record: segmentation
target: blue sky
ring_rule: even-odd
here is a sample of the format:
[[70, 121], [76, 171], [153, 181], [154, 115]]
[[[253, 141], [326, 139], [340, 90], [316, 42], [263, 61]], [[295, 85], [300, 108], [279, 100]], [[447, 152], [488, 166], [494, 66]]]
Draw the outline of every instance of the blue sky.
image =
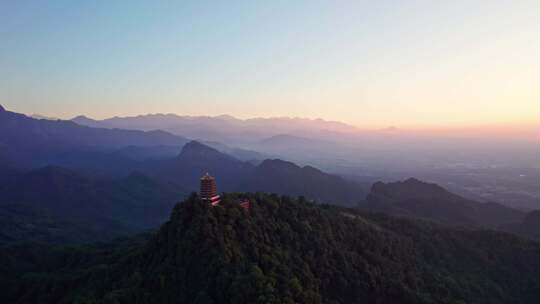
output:
[[80, 113], [99, 118], [112, 116], [162, 112], [195, 115], [231, 114], [240, 117], [267, 116], [298, 116], [339, 120], [362, 126], [378, 126], [453, 125], [508, 122], [516, 123], [537, 121], [540, 117], [540, 1], [389, 1], [2, 1], [0, 8], [0, 103], [15, 111], [68, 118]]

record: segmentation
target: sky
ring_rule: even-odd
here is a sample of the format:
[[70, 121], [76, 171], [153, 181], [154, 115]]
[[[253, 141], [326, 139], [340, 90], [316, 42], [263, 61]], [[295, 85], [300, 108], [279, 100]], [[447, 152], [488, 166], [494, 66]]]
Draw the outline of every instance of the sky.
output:
[[338, 120], [359, 126], [379, 127], [452, 126], [501, 124], [534, 124], [540, 122], [540, 1], [360, 1], [276, 0], [272, 1], [0, 1], [0, 104], [12, 111], [67, 118], [82, 114], [95, 118], [153, 113], [175, 113], [183, 115], [211, 115], [230, 114], [239, 118], [285, 116]]

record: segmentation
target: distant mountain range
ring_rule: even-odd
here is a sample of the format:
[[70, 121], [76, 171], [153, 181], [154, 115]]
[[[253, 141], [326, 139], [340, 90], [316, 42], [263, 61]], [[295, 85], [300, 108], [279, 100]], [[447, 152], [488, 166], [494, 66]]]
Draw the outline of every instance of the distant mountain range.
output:
[[[161, 131], [142, 131], [94, 128], [79, 125], [69, 121], [34, 119], [24, 115], [1, 110], [0, 116], [0, 205], [6, 207], [0, 213], [0, 217], [13, 219], [0, 225], [0, 232], [6, 236], [0, 243], [10, 241], [9, 235], [19, 235], [18, 239], [65, 242], [97, 240], [156, 227], [164, 220], [172, 205], [188, 193], [198, 190], [200, 176], [207, 172], [217, 176], [219, 191], [252, 191], [273, 192], [285, 195], [302, 195], [314, 201], [353, 205], [365, 196], [365, 186], [348, 182], [340, 177], [328, 174], [311, 167], [303, 167], [277, 159], [263, 161], [265, 155], [244, 149], [233, 148], [218, 142], [208, 142], [212, 147]], [[130, 173], [137, 170], [144, 173]]]
[[[223, 143], [210, 141], [194, 141], [162, 131], [143, 131], [86, 127], [69, 121], [38, 120], [19, 114], [10, 112], [0, 108], [0, 181], [4, 187], [0, 187], [0, 203], [7, 205], [18, 204], [30, 206], [33, 210], [44, 209], [61, 218], [89, 217], [94, 222], [104, 221], [112, 226], [116, 225], [129, 228], [131, 221], [139, 221], [140, 225], [131, 228], [156, 227], [176, 197], [198, 190], [199, 177], [208, 172], [216, 177], [220, 192], [263, 192], [304, 197], [317, 202], [360, 207], [368, 210], [403, 216], [428, 219], [452, 225], [491, 227], [536, 238], [540, 233], [535, 224], [539, 217], [494, 203], [482, 203], [460, 197], [434, 184], [427, 184], [414, 179], [395, 183], [375, 183], [369, 192], [369, 184], [349, 181], [339, 176], [326, 173], [311, 166], [301, 166], [279, 159], [266, 159], [267, 155], [249, 150], [231, 147]], [[136, 118], [106, 120], [112, 122], [132, 123], [146, 121], [148, 128], [156, 126], [164, 117], [172, 121], [195, 122], [220, 120], [243, 128], [252, 123], [268, 126], [272, 120], [238, 120], [231, 117], [191, 118], [167, 115], [150, 115]], [[285, 149], [289, 146], [299, 146], [306, 151], [318, 145], [331, 145], [331, 143], [287, 134], [279, 134], [260, 141], [261, 146], [268, 146], [268, 150]], [[332, 123], [282, 119], [289, 126], [316, 124], [331, 127]], [[135, 207], [140, 201], [153, 202], [151, 195], [156, 195], [156, 215], [146, 209], [149, 205]], [[144, 175], [129, 175], [134, 171], [144, 172]], [[139, 188], [146, 189], [146, 193], [135, 193]], [[134, 189], [126, 189], [131, 182]], [[131, 212], [122, 215], [126, 208]]]
[[61, 120], [61, 119], [53, 117], [50, 117], [38, 114], [33, 114], [29, 117], [36, 119], [53, 120]]
[[[4, 287], [0, 299], [2, 303], [355, 303], [537, 303], [540, 296], [540, 244], [526, 239], [540, 240], [540, 211], [525, 212], [494, 203], [483, 203], [461, 197], [437, 185], [412, 178], [398, 182], [367, 184], [351, 181], [315, 168], [268, 156], [292, 146], [298, 147], [291, 155], [307, 154], [316, 149], [332, 149], [332, 142], [299, 135], [312, 123], [315, 132], [345, 132], [346, 127], [327, 122], [291, 119], [241, 121], [227, 116], [190, 118], [167, 115], [157, 115], [96, 121], [81, 117], [74, 120], [94, 126], [83, 126], [71, 121], [37, 119], [6, 111], [0, 105], [0, 286]], [[207, 172], [215, 176], [222, 201], [218, 206], [211, 207], [196, 195], [200, 177]], [[257, 152], [210, 140], [214, 136], [219, 139], [238, 138], [255, 141], [266, 152]], [[180, 133], [180, 129], [205, 141], [192, 140], [163, 131], [149, 131], [165, 121], [171, 122], [170, 130]], [[118, 129], [142, 125], [149, 129], [145, 131]], [[240, 209], [239, 199], [250, 201], [249, 209]], [[143, 236], [125, 237], [143, 232]]]
[[[318, 120], [282, 118], [254, 119], [243, 120], [228, 116], [202, 117], [181, 116], [172, 114], [152, 114], [132, 117], [118, 117], [102, 120], [95, 120], [80, 116], [74, 120], [81, 124], [98, 127], [146, 130], [160, 129], [206, 143], [215, 142], [265, 155], [263, 156], [235, 154], [235, 158], [252, 161], [255, 165], [268, 158], [284, 159], [303, 166], [308, 165], [333, 173], [369, 181], [402, 179], [413, 176], [451, 186], [453, 191], [474, 199], [498, 201], [510, 207], [532, 209], [539, 208], [539, 193], [535, 186], [540, 178], [536, 166], [540, 161], [538, 151], [538, 141], [534, 141], [483, 134], [470, 129], [470, 134], [459, 129], [454, 135], [450, 130], [426, 131], [393, 127], [368, 130], [355, 128], [349, 125]], [[232, 155], [230, 151], [213, 146], [219, 150]], [[471, 187], [471, 182], [478, 183], [479, 187]], [[523, 179], [520, 174], [528, 176]]]
[[[272, 156], [274, 158], [285, 158], [306, 164], [311, 160], [317, 160], [323, 157], [331, 157], [356, 154], [358, 150], [352, 149], [344, 141], [357, 143], [361, 141], [358, 136], [362, 133], [358, 128], [339, 122], [326, 121], [321, 119], [284, 118], [258, 118], [242, 120], [227, 115], [217, 116], [181, 116], [173, 114], [149, 114], [133, 117], [117, 117], [101, 120], [96, 120], [83, 116], [74, 117], [72, 121], [85, 126], [100, 128], [116, 128], [147, 131], [159, 129], [184, 137], [195, 139], [243, 160], [259, 160], [263, 159], [259, 154]], [[213, 142], [241, 148], [233, 150], [213, 145]]]
[[290, 195], [301, 195], [316, 201], [352, 206], [366, 194], [360, 185], [348, 182], [339, 177], [327, 174], [310, 167], [302, 168], [291, 163], [279, 160], [267, 160], [257, 166], [244, 162], [195, 141], [185, 145], [180, 154], [172, 159], [145, 162], [146, 174], [133, 173], [123, 178], [115, 178], [54, 166], [50, 166], [25, 172], [15, 171], [0, 187], [0, 244], [18, 241], [36, 241], [56, 243], [86, 242], [106, 239], [154, 228], [163, 222], [174, 204], [191, 192], [198, 191], [200, 177], [207, 171], [216, 176], [219, 191], [259, 191]]
[[188, 141], [184, 138], [161, 131], [150, 131], [146, 132], [133, 130], [128, 130], [93, 128], [82, 126], [70, 121], [34, 119], [24, 115], [7, 111], [2, 108], [0, 112], [0, 160], [25, 167], [33, 167], [51, 164], [69, 165], [85, 167], [99, 166], [103, 168], [125, 166], [130, 166], [129, 162], [123, 159], [114, 158], [107, 154], [123, 147], [130, 146], [150, 147], [155, 146], [173, 146], [180, 147]]
[[[300, 167], [292, 163], [279, 160], [268, 160], [263, 162], [263, 155], [252, 151], [230, 147], [218, 142], [209, 142], [215, 149], [195, 141], [187, 142], [186, 138], [177, 136], [161, 131], [142, 131], [85, 127], [69, 121], [38, 120], [19, 114], [2, 110], [0, 114], [0, 144], [6, 147], [2, 152], [0, 159], [6, 159], [6, 163], [16, 163], [23, 167], [38, 167], [52, 165], [67, 167], [73, 170], [108, 171], [120, 172], [125, 175], [134, 170], [141, 170], [158, 179], [173, 183], [191, 191], [197, 191], [199, 177], [208, 172], [216, 176], [223, 191], [262, 191], [293, 195], [305, 195], [307, 198], [322, 202], [333, 202], [343, 204], [354, 204], [365, 195], [364, 189], [339, 177], [327, 174], [312, 167]], [[296, 120], [280, 119], [292, 125], [303, 124], [305, 120]], [[242, 122], [270, 124], [266, 119]], [[240, 122], [228, 117], [218, 117], [222, 120]], [[145, 120], [152, 121], [153, 116], [145, 116]], [[171, 120], [176, 121], [179, 117], [173, 116]], [[307, 123], [327, 123], [307, 121]]]
[[242, 120], [228, 115], [216, 116], [181, 116], [173, 114], [150, 114], [133, 117], [117, 117], [101, 120], [96, 120], [83, 116], [79, 116], [72, 119], [76, 123], [86, 126], [104, 128], [116, 128], [138, 130], [155, 130], [159, 129], [190, 138], [198, 138], [211, 141], [241, 143], [255, 142], [259, 140], [280, 134], [312, 134], [334, 132], [347, 133], [359, 131], [357, 128], [340, 122], [327, 121], [320, 119], [282, 118], [258, 118]]

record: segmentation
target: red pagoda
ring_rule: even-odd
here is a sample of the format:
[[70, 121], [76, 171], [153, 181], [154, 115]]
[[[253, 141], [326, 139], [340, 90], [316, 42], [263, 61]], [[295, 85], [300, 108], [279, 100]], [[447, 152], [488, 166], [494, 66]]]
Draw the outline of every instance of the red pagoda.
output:
[[220, 201], [220, 197], [217, 193], [217, 189], [214, 177], [210, 176], [207, 172], [200, 180], [200, 196], [203, 201], [207, 201], [208, 202], [213, 206], [217, 205]]
[[[215, 178], [207, 173], [202, 177], [200, 179], [200, 196], [203, 201], [208, 203], [212, 206], [216, 206], [220, 204], [221, 199], [217, 192], [217, 188]], [[250, 210], [250, 201], [247, 199], [241, 199], [236, 201], [241, 208], [245, 210]]]

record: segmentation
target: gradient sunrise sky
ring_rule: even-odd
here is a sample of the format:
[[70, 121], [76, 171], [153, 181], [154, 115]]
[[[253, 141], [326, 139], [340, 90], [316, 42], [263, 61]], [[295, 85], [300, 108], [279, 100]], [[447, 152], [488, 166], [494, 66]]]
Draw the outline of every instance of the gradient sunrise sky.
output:
[[173, 113], [189, 115], [210, 115], [229, 114], [239, 117], [295, 116], [338, 120], [361, 126], [440, 126], [515, 123], [531, 124], [540, 121], [540, 1], [278, 1], [0, 1], [0, 104], [13, 111], [67, 118], [81, 114], [97, 118], [152, 113]]

